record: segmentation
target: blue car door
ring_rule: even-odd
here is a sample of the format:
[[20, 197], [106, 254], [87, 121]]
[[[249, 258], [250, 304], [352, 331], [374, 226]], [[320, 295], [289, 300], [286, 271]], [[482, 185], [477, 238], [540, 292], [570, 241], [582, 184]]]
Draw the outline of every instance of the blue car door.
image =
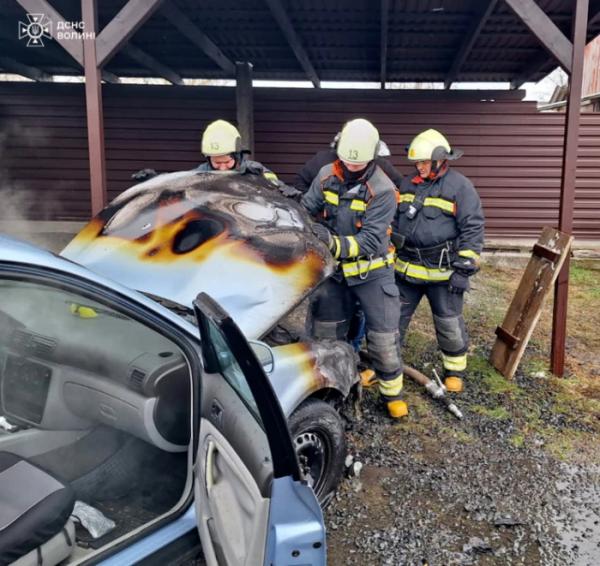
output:
[[321, 510], [311, 488], [301, 481], [298, 465], [286, 421], [275, 395], [259, 361], [238, 327], [223, 309], [206, 294], [201, 293], [194, 303], [200, 331], [204, 369], [201, 383], [200, 400], [201, 404], [199, 442], [194, 476], [196, 510], [199, 531], [207, 565], [324, 565], [326, 561], [325, 536]]

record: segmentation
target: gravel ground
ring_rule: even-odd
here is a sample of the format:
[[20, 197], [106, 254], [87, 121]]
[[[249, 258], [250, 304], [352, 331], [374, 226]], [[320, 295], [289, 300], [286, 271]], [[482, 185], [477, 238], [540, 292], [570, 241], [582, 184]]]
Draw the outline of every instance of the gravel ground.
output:
[[477, 392], [461, 397], [460, 405], [467, 415], [462, 423], [436, 406], [429, 407], [432, 418], [410, 417], [410, 423], [391, 423], [372, 394], [368, 393], [363, 403], [363, 415], [349, 433], [350, 453], [364, 465], [358, 477], [345, 480], [326, 514], [329, 536], [330, 565], [361, 564], [444, 564], [510, 564], [595, 565], [600, 563], [600, 465], [562, 462], [545, 451], [543, 437], [535, 438], [530, 445], [517, 447], [511, 441], [516, 430], [511, 419], [498, 419], [470, 412], [468, 406], [477, 402]]
[[[594, 376], [600, 366], [600, 355], [579, 339], [574, 325], [569, 349], [579, 357], [585, 352], [590, 375], [572, 375], [566, 381], [552, 377], [541, 360], [547, 360], [547, 346], [543, 337], [535, 336], [514, 381], [506, 381], [486, 363], [494, 329], [519, 278], [519, 270], [487, 268], [487, 276], [470, 296], [466, 311], [472, 335], [471, 364], [465, 392], [455, 398], [466, 418], [460, 422], [429, 397], [413, 382], [406, 383], [405, 392], [411, 415], [400, 423], [389, 420], [374, 391], [365, 391], [361, 405], [361, 416], [348, 423], [349, 453], [362, 467], [358, 477], [346, 477], [325, 514], [328, 531], [329, 565], [505, 565], [600, 565], [600, 380]], [[433, 363], [439, 363], [427, 309], [420, 309], [404, 353], [410, 364], [430, 374]], [[597, 283], [593, 284], [590, 297], [584, 293], [581, 298], [587, 309], [600, 304]], [[588, 289], [575, 285], [573, 293]], [[548, 326], [543, 319], [538, 334]], [[586, 326], [582, 332], [584, 339], [590, 333]], [[569, 367], [581, 367], [572, 359]]]

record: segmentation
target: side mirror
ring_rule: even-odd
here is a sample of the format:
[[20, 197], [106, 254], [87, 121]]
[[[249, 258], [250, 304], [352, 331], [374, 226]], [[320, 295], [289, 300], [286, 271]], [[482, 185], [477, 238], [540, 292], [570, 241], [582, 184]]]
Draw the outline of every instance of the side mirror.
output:
[[272, 373], [274, 369], [274, 355], [271, 347], [264, 343], [260, 342], [253, 341], [249, 341], [250, 346], [264, 370], [268, 374]]

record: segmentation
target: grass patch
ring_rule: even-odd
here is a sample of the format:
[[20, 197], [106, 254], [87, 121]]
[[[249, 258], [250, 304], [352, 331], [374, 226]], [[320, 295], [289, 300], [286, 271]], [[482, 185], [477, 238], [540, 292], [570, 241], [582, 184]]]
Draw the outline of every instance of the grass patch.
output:
[[452, 427], [444, 426], [439, 428], [440, 435], [448, 436], [454, 439], [459, 443], [464, 445], [468, 445], [472, 444], [476, 442], [476, 438], [470, 434], [462, 430]]
[[509, 412], [505, 407], [499, 406], [493, 408], [489, 408], [481, 405], [474, 405], [469, 408], [474, 412], [495, 420], [508, 420], [511, 416]]
[[572, 265], [570, 269], [570, 280], [573, 285], [580, 287], [582, 287], [587, 297], [596, 299], [600, 299], [600, 274], [598, 270], [576, 265]]
[[489, 362], [486, 358], [479, 354], [473, 354], [469, 360], [468, 372], [478, 376], [489, 391], [494, 394], [504, 394], [519, 395], [521, 391], [517, 384], [512, 381], [508, 380], [497, 371]]
[[550, 373], [548, 362], [547, 359], [544, 359], [536, 357], [533, 357], [522, 363], [523, 367], [523, 373], [526, 375], [530, 375], [542, 373], [549, 377]]
[[515, 448], [519, 448], [523, 447], [525, 439], [523, 434], [515, 434], [510, 438], [510, 442]]
[[590, 435], [582, 432], [571, 430], [566, 430], [561, 432], [554, 431], [546, 435], [546, 450], [556, 458], [562, 461], [571, 460], [575, 454], [579, 452], [581, 448], [587, 444], [587, 440]]

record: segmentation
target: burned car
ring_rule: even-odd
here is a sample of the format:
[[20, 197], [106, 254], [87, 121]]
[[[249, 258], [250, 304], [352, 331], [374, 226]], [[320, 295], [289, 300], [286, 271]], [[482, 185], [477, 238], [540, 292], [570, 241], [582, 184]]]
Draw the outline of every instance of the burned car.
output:
[[138, 562], [146, 557], [166, 563], [181, 546], [182, 538], [197, 528], [207, 564], [288, 563], [325, 564], [324, 527], [318, 501], [327, 502], [341, 476], [345, 454], [344, 423], [338, 409], [358, 383], [354, 353], [348, 344], [332, 341], [296, 341], [271, 347], [266, 342], [274, 328], [335, 270], [328, 250], [312, 235], [309, 218], [300, 206], [281, 197], [267, 182], [235, 174], [186, 172], [162, 175], [128, 189], [91, 221], [58, 256], [7, 238], [0, 238], [0, 414], [0, 502], [0, 547], [0, 563], [37, 564], [41, 554], [44, 564], [98, 562], [121, 564]]

